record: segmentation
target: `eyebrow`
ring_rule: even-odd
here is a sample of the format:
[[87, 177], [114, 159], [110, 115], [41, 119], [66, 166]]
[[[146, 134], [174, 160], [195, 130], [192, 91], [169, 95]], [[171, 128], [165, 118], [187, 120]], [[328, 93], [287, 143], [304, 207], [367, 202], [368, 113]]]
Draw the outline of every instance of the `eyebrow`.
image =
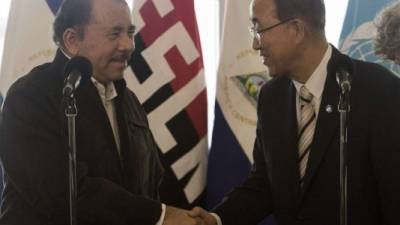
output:
[[[116, 26], [111, 28], [111, 32], [119, 32], [125, 29], [121, 26]], [[128, 31], [131, 32], [135, 32], [136, 28], [134, 25], [130, 25], [128, 28]]]

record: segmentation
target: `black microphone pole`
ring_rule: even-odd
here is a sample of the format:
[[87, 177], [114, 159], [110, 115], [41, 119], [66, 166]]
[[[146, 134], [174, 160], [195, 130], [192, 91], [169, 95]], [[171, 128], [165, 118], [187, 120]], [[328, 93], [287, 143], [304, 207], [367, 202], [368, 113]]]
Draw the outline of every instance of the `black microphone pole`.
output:
[[68, 141], [69, 149], [68, 147], [69, 169], [69, 199], [70, 205], [69, 203], [70, 217], [70, 225], [77, 225], [77, 189], [76, 158], [76, 124], [75, 124], [78, 111], [77, 112], [76, 101], [74, 95], [70, 95], [65, 97], [66, 106], [65, 111], [65, 116], [67, 117], [68, 127]]
[[350, 76], [348, 72], [344, 70], [340, 69], [337, 73], [337, 80], [339, 84], [340, 88], [340, 94], [339, 98], [338, 109], [340, 116], [340, 225], [347, 225], [348, 223], [348, 172], [348, 160], [347, 147], [348, 141], [347, 137], [348, 133], [348, 117], [350, 110], [350, 91], [351, 87], [350, 80]]
[[81, 81], [88, 80], [92, 72], [92, 66], [90, 62], [87, 58], [81, 56], [77, 56], [73, 58], [66, 64], [64, 72], [67, 76], [64, 82], [64, 86], [62, 91], [64, 104], [65, 108], [65, 116], [67, 117], [68, 131], [68, 149], [69, 171], [69, 201], [70, 221], [70, 225], [77, 225], [77, 198], [78, 194], [77, 185], [77, 163], [76, 154], [77, 150], [76, 145], [76, 119], [78, 112], [76, 104], [75, 92]]

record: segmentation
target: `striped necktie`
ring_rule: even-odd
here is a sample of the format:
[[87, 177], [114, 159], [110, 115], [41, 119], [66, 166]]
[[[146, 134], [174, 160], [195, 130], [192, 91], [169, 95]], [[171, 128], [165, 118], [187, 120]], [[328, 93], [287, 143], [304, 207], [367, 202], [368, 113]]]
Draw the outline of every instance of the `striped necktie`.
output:
[[312, 101], [313, 96], [304, 85], [300, 89], [299, 99], [300, 107], [300, 120], [298, 132], [298, 145], [299, 157], [298, 161], [300, 170], [300, 183], [302, 186], [304, 176], [306, 171], [307, 164], [310, 152], [315, 129], [316, 121], [316, 116], [314, 106]]

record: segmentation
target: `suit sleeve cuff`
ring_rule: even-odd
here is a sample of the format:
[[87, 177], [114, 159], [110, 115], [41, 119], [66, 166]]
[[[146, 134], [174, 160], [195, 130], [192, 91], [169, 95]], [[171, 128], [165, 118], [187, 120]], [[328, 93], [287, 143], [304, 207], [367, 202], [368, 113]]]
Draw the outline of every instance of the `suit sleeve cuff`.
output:
[[164, 221], [166, 210], [166, 206], [167, 205], [163, 204], [162, 203], [161, 208], [162, 206], [160, 218], [156, 224], [154, 225], [162, 225]]
[[214, 217], [216, 219], [217, 223], [217, 225], [222, 225], [222, 222], [220, 217], [215, 213], [210, 213], [210, 215]]

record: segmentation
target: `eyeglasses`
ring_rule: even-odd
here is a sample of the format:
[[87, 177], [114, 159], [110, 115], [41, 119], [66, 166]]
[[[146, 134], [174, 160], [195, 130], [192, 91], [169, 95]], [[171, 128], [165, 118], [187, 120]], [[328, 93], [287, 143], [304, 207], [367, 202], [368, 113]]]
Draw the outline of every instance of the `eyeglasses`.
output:
[[252, 37], [257, 39], [257, 41], [260, 41], [261, 37], [261, 34], [265, 32], [273, 29], [294, 19], [295, 18], [288, 18], [276, 24], [260, 30], [256, 30], [256, 28], [254, 27], [249, 27], [249, 31], [252, 36]]

